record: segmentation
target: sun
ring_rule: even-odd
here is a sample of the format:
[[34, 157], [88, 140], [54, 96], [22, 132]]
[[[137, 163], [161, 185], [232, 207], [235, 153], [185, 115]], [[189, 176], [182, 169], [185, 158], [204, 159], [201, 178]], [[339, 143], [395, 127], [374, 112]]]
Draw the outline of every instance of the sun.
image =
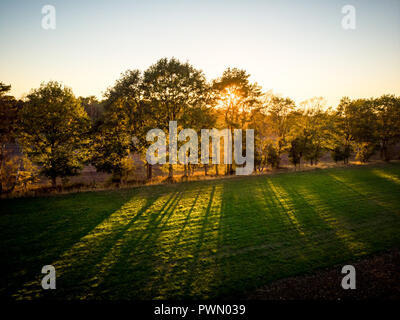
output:
[[229, 107], [236, 106], [239, 102], [241, 98], [238, 88], [235, 86], [228, 86], [223, 89], [223, 90], [221, 94], [219, 103], [217, 104], [221, 107]]

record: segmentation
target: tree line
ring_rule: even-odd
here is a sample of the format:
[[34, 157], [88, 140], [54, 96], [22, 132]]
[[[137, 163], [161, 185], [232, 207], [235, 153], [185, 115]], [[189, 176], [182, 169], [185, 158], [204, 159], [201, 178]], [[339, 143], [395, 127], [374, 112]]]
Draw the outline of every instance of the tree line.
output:
[[[95, 97], [76, 97], [71, 89], [55, 81], [50, 81], [31, 91], [25, 98], [18, 100], [8, 94], [12, 86], [0, 82], [0, 144], [1, 181], [0, 192], [10, 192], [18, 185], [26, 186], [35, 181], [40, 174], [48, 178], [55, 187], [57, 183], [57, 178], [66, 179], [79, 173], [85, 165], [91, 164], [100, 172], [112, 173], [112, 181], [118, 183], [135, 170], [130, 154], [135, 153], [144, 157], [149, 144], [145, 136], [150, 129], [157, 128], [167, 131], [170, 121], [177, 121], [179, 128], [191, 128], [199, 132], [204, 128], [255, 129], [255, 170], [262, 171], [267, 167], [278, 168], [283, 154], [287, 154], [291, 163], [296, 167], [305, 161], [316, 165], [324, 153], [330, 152], [333, 160], [347, 163], [354, 152], [360, 161], [365, 162], [378, 150], [382, 160], [388, 161], [399, 156], [393, 152], [393, 146], [400, 141], [400, 97], [386, 95], [376, 98], [353, 100], [344, 96], [336, 108], [327, 108], [323, 98], [313, 98], [296, 105], [292, 99], [275, 95], [270, 92], [263, 92], [259, 85], [250, 81], [250, 76], [246, 71], [235, 68], [227, 68], [219, 78], [208, 81], [202, 72], [187, 62], [183, 63], [174, 58], [163, 58], [144, 71], [128, 70], [106, 91], [101, 102]], [[22, 147], [23, 156], [17, 157], [9, 154], [6, 147], [8, 143], [16, 143]], [[147, 179], [153, 179], [153, 166], [144, 160]], [[196, 165], [184, 164], [184, 176], [192, 174]], [[235, 164], [226, 164], [224, 174], [234, 174]], [[168, 181], [173, 181], [174, 165], [168, 164]], [[205, 175], [209, 173], [210, 165], [203, 165]], [[220, 174], [217, 164], [214, 173]]]

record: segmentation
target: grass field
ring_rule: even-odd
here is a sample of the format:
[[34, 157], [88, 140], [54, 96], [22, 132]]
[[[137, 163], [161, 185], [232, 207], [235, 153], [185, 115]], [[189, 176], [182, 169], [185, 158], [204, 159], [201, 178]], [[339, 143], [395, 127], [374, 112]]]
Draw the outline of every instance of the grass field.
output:
[[[39, 198], [1, 200], [0, 229], [0, 248], [2, 275], [1, 296], [22, 299], [39, 297], [69, 299], [102, 299], [208, 298], [234, 295], [277, 279], [348, 261], [364, 255], [400, 245], [400, 164], [390, 164], [377, 166], [321, 170], [266, 176], [257, 176], [144, 187], [127, 190], [82, 193]], [[55, 265], [57, 272], [57, 290], [41, 290], [41, 267], [47, 264]]]

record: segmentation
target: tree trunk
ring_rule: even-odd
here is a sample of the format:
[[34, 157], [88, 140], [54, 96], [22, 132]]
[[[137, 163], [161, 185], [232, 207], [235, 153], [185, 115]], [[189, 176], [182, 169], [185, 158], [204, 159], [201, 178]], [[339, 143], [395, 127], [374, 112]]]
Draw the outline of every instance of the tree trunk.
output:
[[386, 162], [389, 162], [390, 161], [390, 157], [389, 152], [387, 146], [384, 151], [385, 159]]
[[51, 179], [52, 187], [55, 188], [56, 188], [56, 177], [52, 177]]
[[389, 150], [387, 144], [388, 143], [385, 143], [383, 149], [384, 155], [384, 159], [387, 163], [388, 162], [390, 161], [390, 157]]
[[0, 148], [0, 194], [3, 193], [3, 183], [2, 185], [3, 179], [3, 162], [4, 156], [5, 144], [2, 144]]
[[173, 178], [173, 165], [171, 164], [169, 164], [169, 172], [168, 177], [171, 181]]
[[216, 172], [217, 177], [219, 174], [219, 169], [218, 164], [215, 164]]
[[146, 166], [147, 180], [151, 180], [152, 178], [152, 164], [148, 163], [147, 162]]
[[208, 171], [208, 165], [206, 164], [204, 164], [204, 172], [206, 177], [208, 174], [207, 169]]

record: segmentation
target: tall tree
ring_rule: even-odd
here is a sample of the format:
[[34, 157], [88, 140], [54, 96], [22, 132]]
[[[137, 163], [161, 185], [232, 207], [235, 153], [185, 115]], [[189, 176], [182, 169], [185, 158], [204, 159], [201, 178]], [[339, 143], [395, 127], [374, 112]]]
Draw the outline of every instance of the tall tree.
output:
[[[181, 123], [184, 128], [190, 128], [196, 131], [198, 137], [201, 137], [201, 129], [211, 129], [215, 127], [216, 121], [216, 112], [214, 108], [215, 100], [212, 94], [211, 88], [209, 86], [209, 92], [208, 97], [205, 93], [205, 99], [194, 108], [189, 108], [187, 112], [186, 111], [181, 120]], [[194, 165], [189, 163], [188, 165], [184, 164], [184, 178], [189, 174], [193, 174], [193, 170], [190, 170], [191, 167], [193, 169]], [[208, 175], [208, 170], [209, 164], [204, 164], [203, 166], [205, 175]], [[198, 157], [200, 160], [201, 154], [201, 148], [198, 148]], [[209, 150], [211, 156], [211, 150]]]
[[[145, 88], [143, 84], [143, 76], [139, 70], [128, 70], [124, 73], [122, 73], [120, 78], [115, 82], [114, 86], [110, 87], [105, 94], [106, 100], [106, 109], [112, 109], [117, 101], [118, 101], [117, 105], [121, 107], [120, 111], [126, 116], [126, 129], [131, 138], [130, 151], [145, 155], [146, 151], [149, 146], [149, 142], [146, 141], [146, 134], [149, 129], [156, 127], [157, 124], [155, 120], [155, 111], [151, 104], [144, 97]], [[145, 160], [147, 179], [152, 179], [152, 165]]]
[[384, 95], [379, 98], [373, 100], [373, 106], [374, 112], [376, 116], [376, 129], [375, 134], [377, 139], [379, 143], [381, 160], [390, 161], [391, 157], [391, 147], [400, 140], [400, 98], [393, 95]]
[[[163, 58], [158, 61], [144, 72], [143, 87], [144, 85], [144, 98], [149, 101], [154, 112], [153, 116], [158, 128], [167, 131], [170, 121], [178, 121], [178, 128], [184, 116], [190, 109], [195, 108], [203, 104], [207, 96], [208, 87], [202, 71], [196, 69], [188, 63], [183, 63], [174, 58], [169, 59]], [[169, 153], [169, 171], [168, 180], [173, 181], [173, 165], [171, 162], [171, 153]]]
[[127, 115], [124, 111], [124, 107], [121, 100], [116, 100], [106, 108], [103, 119], [93, 126], [91, 154], [90, 162], [95, 166], [98, 171], [112, 173], [112, 180], [118, 184], [120, 183], [122, 178], [129, 172], [133, 165], [131, 160], [129, 159], [129, 155], [131, 148], [131, 136], [129, 130], [129, 119]]
[[[233, 129], [244, 129], [247, 124], [251, 121], [251, 111], [255, 108], [260, 107], [261, 89], [256, 83], [251, 83], [249, 79], [250, 75], [244, 70], [233, 68], [227, 68], [223, 73], [221, 77], [213, 81], [213, 87], [217, 94], [219, 101], [219, 106], [223, 110], [225, 117], [225, 124], [231, 132], [233, 138]], [[233, 174], [233, 164], [227, 164], [226, 169], [227, 167], [226, 174]], [[235, 161], [232, 158], [232, 163]]]
[[294, 101], [289, 98], [285, 98], [273, 95], [269, 95], [266, 100], [267, 109], [270, 116], [273, 130], [277, 146], [277, 152], [280, 157], [285, 150], [287, 143], [287, 135], [290, 129], [290, 116], [291, 112], [295, 109], [295, 105]]
[[[334, 154], [342, 154], [345, 163], [347, 163], [351, 152], [355, 147], [357, 151], [357, 157], [364, 162], [371, 156], [376, 142], [375, 134], [376, 122], [376, 118], [372, 106], [372, 100], [362, 99], [352, 100], [347, 97], [343, 97], [338, 106], [335, 119], [336, 120], [335, 131], [333, 132], [335, 140], [333, 150], [338, 150]], [[365, 151], [369, 149], [369, 153]]]
[[42, 174], [51, 179], [53, 186], [56, 186], [56, 178], [77, 175], [87, 157], [87, 150], [88, 140], [87, 136], [89, 121], [88, 116], [79, 102], [74, 96], [71, 89], [62, 86], [60, 83], [51, 81], [46, 84], [42, 84], [39, 88], [34, 90], [27, 96], [27, 100], [21, 111], [19, 137], [18, 141], [23, 147], [24, 152], [29, 156], [31, 160], [40, 165]]
[[9, 143], [14, 142], [18, 115], [19, 106], [23, 104], [20, 100], [19, 103], [14, 97], [7, 94], [11, 89], [11, 85], [6, 85], [0, 82], [0, 193], [9, 188], [3, 185], [3, 181], [8, 180], [4, 178], [10, 173], [5, 171], [10, 171], [7, 167], [7, 163], [11, 163], [6, 148], [6, 144]]
[[329, 136], [329, 111], [325, 111], [325, 102], [323, 98], [319, 97], [315, 97], [299, 103], [301, 107], [293, 114], [294, 118], [290, 135], [293, 137], [299, 137], [304, 144], [302, 155], [306, 160], [310, 161], [310, 165], [317, 164], [324, 150], [328, 148], [327, 139]]

